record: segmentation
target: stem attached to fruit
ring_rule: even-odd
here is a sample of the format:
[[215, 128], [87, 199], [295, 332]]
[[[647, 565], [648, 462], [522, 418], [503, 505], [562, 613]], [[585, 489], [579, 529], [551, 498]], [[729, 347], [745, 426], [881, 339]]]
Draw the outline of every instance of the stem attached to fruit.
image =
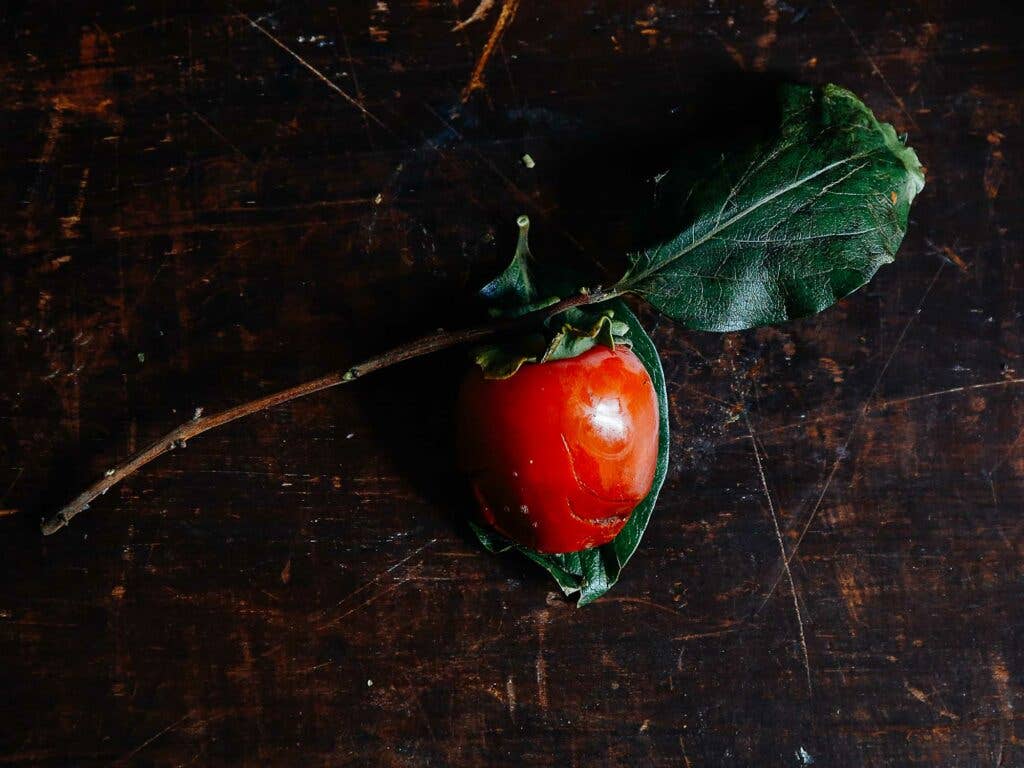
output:
[[572, 308], [602, 302], [621, 295], [620, 291], [599, 289], [580, 293], [551, 305], [519, 317], [502, 320], [486, 325], [452, 332], [440, 331], [394, 348], [342, 371], [335, 371], [324, 376], [205, 417], [197, 410], [193, 419], [179, 426], [161, 438], [107, 471], [104, 477], [86, 489], [42, 525], [43, 535], [50, 535], [64, 527], [77, 515], [88, 508], [90, 503], [126, 477], [162, 455], [178, 447], [184, 447], [188, 441], [206, 432], [241, 418], [308, 395], [359, 379], [371, 373], [414, 358], [489, 338], [498, 334], [529, 326]]

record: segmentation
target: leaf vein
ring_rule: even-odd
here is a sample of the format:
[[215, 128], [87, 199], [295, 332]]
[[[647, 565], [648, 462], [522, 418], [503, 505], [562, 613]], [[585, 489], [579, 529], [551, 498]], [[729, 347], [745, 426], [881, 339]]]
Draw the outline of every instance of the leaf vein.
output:
[[665, 269], [669, 265], [696, 248], [712, 239], [719, 233], [741, 220], [763, 206], [784, 195], [796, 189], [831, 170], [857, 160], [867, 155], [871, 151], [855, 154], [829, 164], [767, 195], [757, 202], [738, 213], [725, 222], [716, 226], [709, 232], [697, 240], [667, 258], [655, 267], [649, 267], [638, 274], [627, 274], [620, 283], [628, 285], [630, 282], [637, 283], [650, 276], [652, 271]]

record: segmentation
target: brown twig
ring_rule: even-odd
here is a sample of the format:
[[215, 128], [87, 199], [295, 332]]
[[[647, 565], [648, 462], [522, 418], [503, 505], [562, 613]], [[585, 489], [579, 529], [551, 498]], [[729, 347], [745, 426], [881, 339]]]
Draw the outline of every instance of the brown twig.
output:
[[484, 19], [495, 4], [495, 0], [480, 0], [479, 4], [469, 17], [464, 20], [457, 23], [452, 27], [451, 31], [456, 32], [460, 31], [471, 24]]
[[299, 398], [359, 379], [371, 373], [420, 356], [483, 340], [499, 334], [537, 323], [571, 308], [605, 301], [620, 295], [619, 291], [596, 290], [581, 293], [522, 316], [498, 321], [490, 324], [451, 332], [441, 330], [375, 356], [345, 370], [333, 372], [321, 377], [205, 417], [199, 408], [193, 418], [107, 471], [104, 477], [86, 489], [42, 525], [43, 535], [51, 535], [67, 525], [74, 517], [88, 508], [90, 503], [129, 475], [171, 450], [185, 446], [188, 441], [206, 432], [244, 417]]
[[484, 73], [488, 63], [497, 45], [514, 18], [521, 0], [505, 0], [493, 29], [480, 54], [469, 81], [462, 91], [461, 100], [464, 105], [468, 101], [473, 92], [484, 89]]

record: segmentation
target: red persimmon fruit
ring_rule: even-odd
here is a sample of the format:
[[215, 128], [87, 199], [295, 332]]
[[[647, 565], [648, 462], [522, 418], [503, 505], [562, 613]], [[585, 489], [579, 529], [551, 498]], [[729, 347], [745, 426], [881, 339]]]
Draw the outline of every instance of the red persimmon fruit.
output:
[[614, 539], [652, 486], [658, 455], [658, 401], [651, 378], [641, 361], [628, 347], [596, 347], [574, 358], [526, 365], [508, 379], [487, 379], [476, 366], [467, 374], [460, 391], [458, 446], [460, 468], [469, 476], [482, 520], [507, 538], [541, 553], [565, 553], [598, 546]]

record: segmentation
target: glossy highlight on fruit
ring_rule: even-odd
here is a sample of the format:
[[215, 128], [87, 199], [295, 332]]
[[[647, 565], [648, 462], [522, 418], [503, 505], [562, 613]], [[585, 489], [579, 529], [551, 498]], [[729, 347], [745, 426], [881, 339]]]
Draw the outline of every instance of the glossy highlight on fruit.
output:
[[460, 467], [469, 477], [483, 522], [517, 543], [543, 553], [572, 552], [604, 544], [616, 536], [652, 486], [658, 454], [658, 402], [650, 376], [638, 357], [628, 347], [596, 347], [572, 359], [525, 365], [509, 379], [486, 379], [476, 366], [466, 376], [460, 395], [458, 446]]

